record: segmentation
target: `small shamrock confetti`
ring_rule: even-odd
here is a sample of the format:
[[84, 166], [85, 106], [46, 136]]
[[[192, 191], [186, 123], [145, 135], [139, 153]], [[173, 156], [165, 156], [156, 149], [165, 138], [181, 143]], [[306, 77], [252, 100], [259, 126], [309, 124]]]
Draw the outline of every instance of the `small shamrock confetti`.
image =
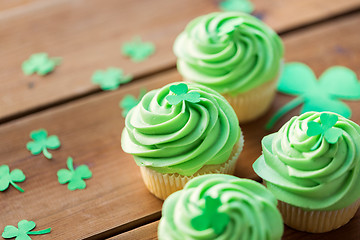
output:
[[192, 103], [196, 103], [200, 101], [200, 93], [196, 92], [189, 92], [188, 94], [188, 86], [185, 84], [183, 83], [179, 83], [181, 84], [170, 86], [170, 91], [174, 93], [176, 95], [168, 95], [166, 98], [169, 104], [173, 105], [177, 105], [179, 103], [183, 101], [187, 101]]
[[57, 136], [53, 135], [48, 137], [47, 135], [48, 135], [47, 131], [44, 129], [41, 129], [33, 131], [30, 134], [30, 138], [34, 140], [35, 141], [32, 141], [28, 142], [26, 146], [29, 151], [34, 155], [40, 154], [42, 151], [46, 158], [50, 159], [52, 158], [52, 154], [48, 152], [47, 148], [54, 150], [55, 149], [59, 148], [61, 144]]
[[132, 95], [127, 95], [120, 101], [119, 106], [123, 109], [122, 114], [123, 117], [127, 117], [126, 116], [130, 110], [138, 104], [141, 100], [144, 95], [145, 95], [146, 91], [145, 89], [141, 89], [140, 92], [138, 99], [137, 99]]
[[247, 0], [225, 0], [220, 2], [219, 7], [224, 11], [238, 11], [247, 13], [251, 14], [254, 10], [254, 6], [251, 1]]
[[78, 167], [74, 170], [73, 163], [73, 159], [69, 156], [67, 160], [67, 165], [68, 169], [62, 169], [57, 172], [58, 180], [60, 184], [70, 183], [68, 185], [68, 189], [72, 191], [78, 189], [84, 189], [86, 188], [86, 184], [84, 180], [82, 179], [88, 179], [92, 177], [92, 173], [86, 165], [82, 165]]
[[139, 37], [134, 37], [132, 41], [127, 43], [123, 44], [122, 49], [122, 54], [131, 58], [132, 61], [137, 62], [143, 61], [145, 60], [151, 55], [155, 52], [155, 47], [153, 43], [149, 42], [142, 42], [141, 38]]
[[26, 178], [22, 171], [19, 169], [14, 169], [14, 170], [10, 172], [10, 169], [8, 165], [4, 165], [0, 166], [0, 191], [4, 191], [8, 188], [10, 184], [14, 186], [15, 188], [21, 192], [23, 192], [25, 191], [14, 182], [21, 182], [25, 181]]
[[199, 231], [202, 231], [207, 229], [212, 228], [217, 235], [222, 233], [226, 227], [230, 220], [229, 216], [226, 214], [218, 211], [219, 207], [222, 205], [220, 199], [216, 198], [213, 198], [209, 196], [206, 196], [204, 200], [205, 200], [205, 206], [202, 210], [204, 211], [201, 214], [195, 217], [191, 220], [191, 223], [194, 228]]
[[30, 75], [36, 73], [39, 75], [45, 75], [53, 71], [55, 67], [61, 63], [61, 58], [49, 58], [47, 53], [37, 53], [32, 55], [31, 55], [29, 59], [23, 62], [22, 67], [22, 69], [25, 75]]
[[27, 235], [39, 235], [46, 234], [51, 232], [51, 228], [46, 229], [38, 231], [30, 231], [36, 227], [36, 223], [32, 221], [22, 220], [18, 222], [18, 228], [15, 227], [11, 225], [7, 225], [4, 229], [4, 233], [3, 231], [2, 236], [4, 238], [17, 238], [14, 240], [31, 240], [31, 238]]
[[124, 84], [129, 82], [132, 80], [132, 76], [130, 75], [125, 76], [122, 69], [117, 68], [113, 67], [109, 67], [106, 71], [98, 70], [92, 75], [92, 81], [94, 84], [98, 84], [102, 90], [113, 90], [117, 89], [120, 85], [120, 84]]
[[266, 125], [266, 129], [271, 129], [276, 122], [290, 110], [302, 104], [304, 104], [301, 110], [301, 113], [312, 111], [322, 112], [326, 111], [333, 112], [348, 118], [351, 116], [351, 109], [339, 99], [350, 100], [360, 100], [360, 84], [355, 73], [351, 70], [345, 67], [339, 66], [335, 66], [328, 69], [321, 75], [319, 81], [317, 81], [314, 73], [308, 66], [302, 63], [295, 62], [286, 64], [278, 86], [278, 91], [283, 93], [297, 96], [297, 97], [278, 110]]
[[327, 113], [323, 113], [320, 115], [320, 119], [321, 123], [313, 121], [308, 122], [308, 125], [307, 134], [309, 137], [316, 136], [321, 134], [320, 138], [311, 150], [315, 150], [320, 144], [321, 143], [323, 138], [329, 143], [332, 144], [336, 143], [342, 134], [342, 130], [338, 128], [333, 128], [333, 127], [336, 123], [338, 120], [338, 116], [334, 114]]

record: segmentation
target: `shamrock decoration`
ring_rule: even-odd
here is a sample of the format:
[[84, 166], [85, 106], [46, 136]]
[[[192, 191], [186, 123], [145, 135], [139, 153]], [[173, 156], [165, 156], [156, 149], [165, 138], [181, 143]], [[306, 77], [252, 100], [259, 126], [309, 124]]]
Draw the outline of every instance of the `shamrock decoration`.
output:
[[3, 231], [2, 236], [4, 238], [15, 238], [15, 240], [31, 240], [31, 238], [27, 235], [37, 235], [46, 234], [51, 232], [51, 228], [45, 229], [46, 230], [34, 231], [30, 231], [36, 227], [36, 223], [32, 221], [22, 220], [18, 222], [18, 228], [15, 227], [11, 225], [7, 225], [4, 229], [4, 233]]
[[251, 1], [247, 0], [225, 0], [220, 2], [219, 7], [224, 11], [238, 11], [248, 13], [250, 13], [254, 11], [254, 6]]
[[339, 66], [335, 66], [328, 69], [323, 73], [318, 82], [312, 70], [304, 63], [287, 63], [280, 78], [280, 82], [277, 90], [283, 93], [298, 96], [296, 98], [281, 108], [270, 120], [266, 125], [266, 129], [271, 129], [278, 119], [287, 113], [287, 112], [301, 104], [305, 105], [301, 108], [301, 113], [312, 111], [322, 112], [327, 111], [337, 113], [347, 118], [351, 117], [351, 109], [344, 103], [338, 99], [351, 100], [360, 100], [360, 84], [354, 72], [346, 67]]
[[22, 69], [25, 75], [30, 75], [34, 73], [36, 73], [40, 75], [45, 75], [53, 71], [55, 67], [61, 63], [61, 59], [59, 58], [49, 58], [47, 53], [37, 53], [32, 55], [31, 55], [29, 59], [23, 62], [22, 67]]
[[133, 79], [131, 75], [124, 76], [123, 71], [123, 70], [118, 68], [110, 67], [105, 71], [97, 70], [92, 76], [92, 82], [95, 84], [99, 84], [101, 89], [104, 90], [113, 90], [117, 89], [120, 85], [120, 84], [124, 84], [129, 82]]
[[146, 91], [145, 89], [141, 89], [140, 92], [138, 99], [137, 99], [132, 95], [127, 95], [121, 100], [119, 104], [122, 109], [123, 109], [122, 113], [123, 117], [127, 117], [126, 116], [130, 110], [138, 104], [141, 100], [144, 95], [145, 95]]
[[0, 166], [0, 191], [2, 191], [6, 190], [9, 186], [10, 184], [14, 186], [15, 188], [21, 192], [23, 192], [25, 191], [14, 182], [21, 182], [25, 181], [25, 177], [26, 178], [22, 171], [19, 169], [14, 169], [14, 170], [10, 172], [9, 166], [5, 165], [1, 165], [3, 166]]
[[82, 165], [78, 167], [74, 170], [73, 163], [73, 159], [69, 156], [67, 160], [67, 165], [68, 169], [62, 169], [57, 172], [58, 180], [60, 184], [70, 183], [68, 185], [68, 189], [72, 191], [78, 189], [85, 189], [86, 185], [85, 181], [82, 179], [88, 179], [92, 177], [92, 173], [86, 165]]
[[125, 43], [122, 47], [122, 51], [123, 55], [130, 57], [132, 61], [137, 62], [143, 61], [145, 60], [151, 55], [155, 52], [155, 45], [150, 42], [142, 42], [140, 37], [135, 37], [134, 36], [133, 41]]
[[204, 200], [205, 200], [205, 206], [202, 210], [203, 212], [199, 215], [192, 219], [191, 222], [192, 225], [196, 230], [201, 231], [205, 230], [209, 228], [212, 228], [217, 235], [222, 233], [226, 227], [226, 226], [230, 220], [229, 216], [226, 214], [218, 211], [220, 206], [222, 205], [220, 199], [218, 198], [213, 198], [209, 196], [206, 196]]
[[29, 151], [34, 155], [40, 154], [42, 151], [46, 158], [50, 159], [52, 158], [52, 154], [48, 152], [47, 148], [51, 149], [55, 149], [59, 148], [61, 144], [57, 136], [53, 135], [48, 137], [47, 135], [48, 135], [47, 131], [44, 129], [41, 129], [33, 131], [30, 134], [30, 138], [34, 140], [35, 141], [32, 141], [28, 142], [26, 146]]
[[325, 113], [320, 114], [320, 119], [321, 123], [313, 121], [308, 122], [307, 127], [308, 125], [307, 134], [309, 137], [314, 136], [321, 135], [319, 139], [315, 145], [311, 150], [315, 150], [320, 144], [323, 138], [329, 143], [332, 144], [336, 143], [341, 135], [342, 135], [342, 130], [338, 128], [333, 128], [333, 127], [336, 123], [338, 120], [338, 116], [333, 114]]
[[186, 84], [182, 83], [179, 84], [170, 86], [170, 91], [174, 93], [176, 95], [168, 95], [166, 98], [169, 104], [174, 105], [176, 105], [182, 101], [186, 101], [194, 103], [196, 103], [200, 101], [200, 93], [196, 92], [189, 92], [188, 94], [188, 87]]

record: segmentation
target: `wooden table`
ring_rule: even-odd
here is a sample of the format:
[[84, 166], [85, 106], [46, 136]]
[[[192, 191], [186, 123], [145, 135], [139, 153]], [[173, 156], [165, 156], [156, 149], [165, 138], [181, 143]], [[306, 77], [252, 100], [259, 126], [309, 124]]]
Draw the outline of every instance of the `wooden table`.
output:
[[[52, 227], [51, 235], [33, 236], [33, 239], [123, 239], [156, 239], [157, 225], [161, 215], [162, 202], [151, 195], [142, 182], [139, 170], [130, 155], [124, 153], [120, 146], [120, 136], [124, 123], [118, 103], [128, 93], [137, 95], [142, 87], [151, 90], [181, 79], [175, 68], [176, 59], [172, 51], [172, 45], [175, 38], [194, 17], [218, 10], [217, 0], [110, 0], [104, 1], [86, 0], [1, 0], [0, 5], [0, 152], [0, 165], [6, 164], [23, 170], [28, 179], [20, 185], [26, 190], [23, 194], [12, 188], [0, 193], [0, 231], [7, 225], [16, 225], [19, 220], [26, 219], [35, 221], [40, 229]], [[318, 75], [332, 65], [343, 65], [353, 69], [360, 77], [360, 0], [253, 0], [258, 15], [281, 35], [286, 47], [286, 61], [300, 61], [310, 65]], [[272, 114], [292, 98], [284, 95], [278, 94], [269, 112], [259, 120], [241, 126], [245, 136], [245, 148], [239, 159], [236, 171], [237, 176], [259, 180], [250, 166], [261, 153], [260, 139], [268, 133], [263, 127]], [[66, 167], [66, 158], [71, 155], [77, 165], [88, 164], [94, 176], [88, 181], [86, 190], [71, 191], [57, 182], [57, 170]], [[110, 66], [120, 67], [135, 76], [134, 80], [115, 91], [103, 92], [89, 81], [93, 72]], [[52, 151], [54, 158], [50, 161], [42, 155], [32, 156], [25, 147], [31, 131], [43, 127], [60, 138], [62, 145], [59, 150]], [[47, 52], [52, 56], [62, 56], [63, 62], [54, 72], [45, 77], [34, 75], [26, 78], [21, 71], [21, 63], [35, 52]], [[313, 235], [286, 228], [283, 239], [360, 239], [360, 210], [348, 225], [330, 233]], [[120, 54], [120, 45], [137, 35], [156, 44], [156, 53], [144, 62], [135, 64]], [[360, 124], [360, 102], [348, 102], [353, 111], [352, 119]], [[299, 108], [290, 113], [275, 126], [274, 132], [293, 115], [298, 115]]]

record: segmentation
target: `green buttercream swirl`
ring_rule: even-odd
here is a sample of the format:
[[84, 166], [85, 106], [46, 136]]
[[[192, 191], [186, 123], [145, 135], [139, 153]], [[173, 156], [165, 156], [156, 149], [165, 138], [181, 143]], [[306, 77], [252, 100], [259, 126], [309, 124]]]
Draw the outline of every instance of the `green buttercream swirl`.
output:
[[283, 56], [283, 45], [279, 36], [270, 28], [261, 21], [254, 17], [245, 13], [235, 12], [220, 12], [218, 13], [213, 13], [199, 17], [190, 22], [184, 31], [177, 38], [174, 45], [174, 52], [178, 59], [177, 66], [179, 71], [185, 79], [207, 86], [221, 93], [226, 93], [234, 95], [245, 92], [273, 79], [278, 75]]
[[[241, 179], [233, 176], [220, 174], [211, 174], [197, 177], [188, 182], [183, 190], [178, 191], [171, 195], [165, 200], [162, 211], [162, 217], [159, 224], [158, 231], [159, 240], [207, 239], [248, 240], [280, 240], [283, 232], [283, 222], [280, 214], [276, 207], [277, 201], [275, 197], [262, 185], [252, 180], [246, 179]], [[192, 220], [202, 213], [206, 197], [210, 197], [221, 200], [221, 204], [217, 211], [228, 215], [229, 219], [228, 223], [221, 233], [216, 234], [213, 228], [209, 228], [199, 231], [194, 228], [192, 224]]]
[[[298, 117], [294, 117], [288, 122], [276, 133], [264, 137], [262, 141], [263, 155], [259, 157], [253, 165], [255, 172], [264, 179], [269, 190], [280, 200], [289, 204], [311, 210], [336, 210], [348, 206], [360, 198], [360, 161], [360, 127], [355, 123], [339, 115], [339, 119], [333, 127], [342, 130], [342, 134], [336, 143], [330, 144], [320, 135], [309, 137], [307, 134], [308, 122], [313, 121], [321, 123], [320, 117], [321, 113], [313, 112], [308, 112]], [[320, 137], [322, 139], [320, 145], [317, 144]], [[312, 149], [315, 145], [316, 149]]]
[[192, 83], [186, 83], [190, 92], [198, 92], [200, 95], [200, 101], [196, 103], [186, 101], [182, 101], [178, 104], [174, 105], [170, 105], [166, 99], [166, 96], [174, 94], [169, 90], [170, 86], [179, 83], [172, 83], [159, 89], [148, 92], [142, 99], [140, 103], [129, 112], [125, 120], [125, 128], [122, 134], [121, 144], [124, 151], [133, 155], [137, 165], [151, 168], [161, 173], [177, 173], [182, 175], [189, 176], [193, 174], [205, 165], [221, 164], [227, 161], [235, 144], [239, 139], [241, 132], [235, 112], [226, 100], [218, 93], [206, 87]]

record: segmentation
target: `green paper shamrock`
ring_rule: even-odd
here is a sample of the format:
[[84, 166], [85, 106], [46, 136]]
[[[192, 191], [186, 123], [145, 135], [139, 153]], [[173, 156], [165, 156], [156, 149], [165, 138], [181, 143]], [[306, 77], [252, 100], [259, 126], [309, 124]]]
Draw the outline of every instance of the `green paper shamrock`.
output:
[[52, 154], [48, 152], [48, 148], [53, 150], [59, 148], [61, 144], [57, 136], [53, 135], [48, 137], [47, 135], [48, 135], [47, 131], [44, 129], [40, 129], [38, 130], [32, 131], [30, 134], [30, 138], [34, 140], [35, 141], [32, 141], [28, 142], [26, 146], [29, 151], [34, 155], [40, 154], [42, 151], [46, 158], [50, 159], [52, 158]]
[[181, 84], [170, 86], [170, 91], [174, 93], [176, 95], [168, 95], [166, 98], [169, 104], [173, 105], [177, 105], [179, 103], [183, 101], [187, 101], [192, 103], [196, 103], [200, 101], [200, 93], [196, 92], [189, 92], [188, 94], [188, 86], [185, 84], [183, 83], [179, 83]]
[[131, 58], [132, 61], [137, 62], [143, 61], [145, 60], [151, 55], [155, 52], [155, 45], [150, 42], [142, 42], [141, 38], [139, 37], [134, 37], [132, 41], [127, 43], [123, 44], [122, 49], [122, 54]]
[[130, 110], [136, 106], [141, 100], [144, 95], [145, 95], [146, 91], [145, 89], [141, 89], [140, 92], [138, 99], [137, 99], [132, 95], [127, 95], [120, 101], [119, 106], [123, 109], [122, 114], [123, 117], [127, 117], [126, 116]]
[[82, 179], [88, 179], [92, 177], [92, 173], [86, 165], [82, 165], [78, 167], [74, 170], [73, 163], [73, 159], [69, 156], [67, 160], [67, 165], [68, 169], [62, 169], [57, 172], [58, 180], [60, 184], [70, 183], [68, 185], [68, 189], [72, 191], [78, 189], [84, 189], [86, 188], [86, 184], [84, 180]]
[[305, 64], [295, 62], [286, 64], [278, 86], [278, 91], [283, 93], [298, 96], [296, 98], [281, 108], [270, 120], [266, 125], [266, 129], [271, 129], [278, 119], [279, 119], [289, 111], [301, 104], [304, 104], [301, 110], [301, 113], [312, 111], [322, 112], [325, 111], [333, 112], [348, 118], [351, 116], [351, 109], [344, 103], [340, 101], [340, 99], [349, 100], [360, 100], [360, 84], [355, 73], [351, 70], [345, 67], [339, 66], [335, 66], [328, 69], [323, 73], [318, 82], [312, 70]]
[[320, 144], [321, 143], [323, 138], [329, 143], [332, 144], [336, 143], [342, 134], [342, 130], [338, 128], [333, 128], [333, 127], [336, 123], [338, 120], [338, 116], [333, 114], [325, 113], [320, 114], [320, 119], [321, 123], [316, 122], [312, 121], [308, 122], [308, 125], [307, 134], [309, 137], [316, 136], [321, 134], [320, 138], [319, 139], [315, 145], [311, 150], [313, 150], [317, 148]]
[[220, 199], [218, 198], [213, 198], [209, 196], [205, 196], [205, 206], [202, 210], [204, 211], [201, 214], [195, 217], [190, 221], [195, 230], [202, 231], [211, 228], [214, 230], [215, 234], [219, 235], [223, 232], [230, 220], [229, 216], [226, 214], [218, 211], [219, 207], [222, 205]]
[[120, 85], [120, 84], [124, 84], [129, 82], [132, 80], [132, 76], [130, 75], [125, 76], [122, 69], [117, 68], [113, 67], [109, 67], [106, 71], [98, 70], [92, 75], [92, 81], [94, 84], [98, 84], [102, 90], [113, 90], [117, 89]]
[[251, 14], [254, 10], [254, 6], [251, 1], [247, 0], [225, 0], [220, 2], [219, 7], [224, 11], [238, 11], [247, 13]]
[[61, 63], [61, 58], [49, 58], [47, 53], [38, 53], [31, 55], [29, 59], [23, 62], [22, 67], [22, 69], [25, 75], [30, 75], [34, 73], [36, 73], [40, 75], [45, 75], [53, 71], [55, 67]]
[[22, 220], [18, 222], [18, 228], [15, 227], [11, 225], [7, 225], [4, 229], [4, 233], [3, 231], [2, 236], [4, 238], [15, 238], [15, 240], [31, 240], [31, 238], [27, 235], [39, 235], [46, 234], [51, 232], [51, 228], [45, 229], [46, 230], [34, 231], [30, 231], [36, 227], [36, 223], [32, 221]]
[[10, 184], [14, 186], [15, 188], [21, 192], [23, 192], [25, 191], [14, 182], [21, 182], [25, 181], [26, 178], [22, 171], [19, 169], [14, 169], [11, 173], [8, 165], [3, 165], [1, 166], [0, 167], [0, 191], [4, 191], [8, 188]]

